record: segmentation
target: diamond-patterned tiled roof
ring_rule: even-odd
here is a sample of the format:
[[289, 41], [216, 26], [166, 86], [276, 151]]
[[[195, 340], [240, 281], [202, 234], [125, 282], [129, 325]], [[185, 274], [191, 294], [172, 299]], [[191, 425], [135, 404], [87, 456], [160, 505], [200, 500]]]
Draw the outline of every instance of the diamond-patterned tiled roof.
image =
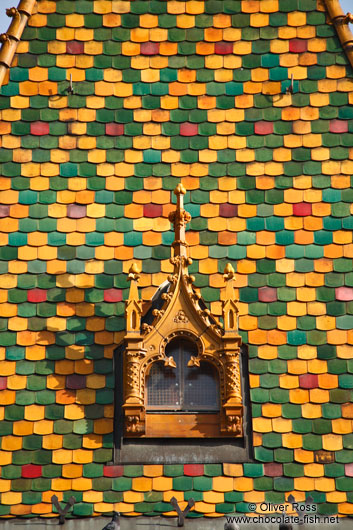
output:
[[[235, 511], [248, 513], [248, 502], [283, 502], [291, 492], [299, 502], [311, 494], [321, 514], [353, 514], [353, 404], [353, 281], [352, 262], [353, 86], [349, 34], [336, 1], [324, 3], [313, 0], [133, 0], [39, 0], [29, 21], [1, 90], [0, 322], [1, 516], [52, 515], [52, 494], [65, 501], [75, 495], [74, 516], [91, 516], [118, 510], [124, 514], [175, 514], [169, 501], [174, 496], [184, 506], [191, 496], [196, 502], [190, 517], [214, 517]], [[124, 331], [123, 303], [128, 291], [127, 272], [133, 260], [141, 267], [142, 298], [148, 299], [170, 272], [172, 190], [181, 181], [188, 191], [184, 205], [193, 217], [187, 234], [195, 284], [215, 315], [221, 315], [220, 291], [225, 262], [231, 261], [235, 270], [240, 313], [239, 331], [248, 346], [255, 462], [241, 464], [129, 465], [112, 467], [114, 378], [112, 372], [112, 355]], [[3, 44], [0, 76], [8, 71], [4, 57], [17, 47], [10, 37]], [[23, 26], [35, 2], [21, 1], [19, 12]], [[328, 464], [318, 460], [321, 454], [333, 458]]]

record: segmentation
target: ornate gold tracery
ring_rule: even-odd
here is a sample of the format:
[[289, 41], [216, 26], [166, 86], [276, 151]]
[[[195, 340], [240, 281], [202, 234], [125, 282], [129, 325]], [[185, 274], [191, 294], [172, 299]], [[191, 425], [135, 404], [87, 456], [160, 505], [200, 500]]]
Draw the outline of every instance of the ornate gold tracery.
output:
[[[219, 377], [221, 409], [216, 418], [210, 418], [197, 413], [194, 418], [175, 412], [176, 429], [174, 435], [172, 426], [168, 431], [168, 436], [196, 436], [199, 428], [200, 435], [205, 437], [230, 436], [243, 436], [243, 405], [239, 359], [241, 340], [237, 328], [237, 308], [233, 283], [234, 279], [234, 270], [230, 264], [225, 267], [224, 278], [226, 283], [225, 296], [222, 307], [224, 325], [217, 321], [206, 307], [200, 296], [193, 287], [194, 277], [188, 274], [188, 266], [193, 262], [187, 255], [187, 244], [185, 238], [185, 227], [192, 217], [184, 210], [183, 203], [184, 187], [179, 183], [174, 192], [177, 197], [176, 211], [172, 212], [169, 218], [174, 225], [175, 239], [172, 246], [174, 251], [170, 261], [174, 266], [173, 272], [168, 278], [169, 283], [160, 297], [160, 307], [153, 309], [148, 322], [143, 322], [142, 305], [138, 292], [139, 270], [134, 263], [129, 270], [129, 279], [131, 283], [129, 297], [126, 303], [126, 334], [124, 340], [124, 380], [123, 387], [124, 395], [123, 404], [126, 436], [155, 437], [161, 430], [155, 427], [156, 422], [162, 419], [146, 410], [145, 380], [152, 363], [162, 360], [165, 365], [173, 367], [173, 358], [167, 357], [165, 351], [167, 344], [177, 337], [191, 338], [197, 345], [198, 353], [190, 359], [189, 366], [200, 366], [200, 361], [206, 361], [216, 367]], [[180, 426], [182, 422], [193, 427], [185, 427], [181, 435]], [[168, 420], [173, 423], [173, 415], [169, 415]], [[207, 426], [203, 427], [203, 420]]]

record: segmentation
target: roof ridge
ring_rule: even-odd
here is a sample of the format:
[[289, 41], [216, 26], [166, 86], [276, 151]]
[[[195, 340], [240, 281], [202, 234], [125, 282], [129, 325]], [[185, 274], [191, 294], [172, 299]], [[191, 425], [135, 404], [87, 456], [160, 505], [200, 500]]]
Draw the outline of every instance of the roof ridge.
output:
[[345, 14], [343, 11], [339, 0], [322, 0], [326, 8], [332, 23], [334, 25], [341, 43], [349, 61], [353, 68], [353, 35], [351, 31], [348, 23], [353, 21], [352, 16], [350, 13]]
[[0, 41], [2, 44], [0, 51], [0, 88], [5, 78], [6, 74], [10, 67], [19, 42], [36, 3], [36, 0], [20, 0], [17, 8], [10, 8], [5, 11], [7, 15], [12, 18], [10, 25], [7, 32], [0, 35]]
[[[10, 67], [15, 53], [23, 32], [26, 26], [36, 4], [38, 0], [20, 0], [19, 4], [17, 8], [11, 8], [6, 10], [7, 15], [12, 18], [8, 31], [0, 35], [0, 41], [2, 45], [0, 49], [0, 88], [4, 81], [6, 74]], [[322, 0], [333, 25], [334, 25], [343, 48], [352, 67], [353, 67], [353, 35], [350, 29], [349, 23], [353, 16], [349, 13], [345, 14], [343, 11], [339, 0]]]

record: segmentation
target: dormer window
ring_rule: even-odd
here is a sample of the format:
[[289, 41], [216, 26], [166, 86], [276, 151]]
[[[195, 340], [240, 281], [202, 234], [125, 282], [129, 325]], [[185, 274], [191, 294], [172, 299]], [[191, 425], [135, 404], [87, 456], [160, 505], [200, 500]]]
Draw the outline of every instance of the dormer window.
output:
[[223, 304], [223, 325], [212, 315], [193, 285], [194, 279], [188, 272], [188, 265], [192, 262], [187, 253], [187, 244], [185, 238], [185, 228], [190, 219], [190, 214], [184, 210], [183, 203], [184, 187], [179, 184], [176, 189], [177, 209], [168, 216], [174, 226], [175, 235], [171, 260], [174, 270], [152, 299], [152, 306], [146, 315], [142, 315], [142, 303], [139, 297], [137, 285], [139, 278], [139, 272], [135, 263], [130, 269], [129, 276], [131, 283], [129, 297], [126, 303], [126, 335], [124, 340], [123, 367], [123, 394], [124, 428], [125, 437], [156, 438], [200, 438], [243, 437], [243, 404], [240, 365], [240, 350], [241, 340], [237, 328], [237, 309], [233, 284], [234, 269], [228, 264], [224, 272], [225, 294]]

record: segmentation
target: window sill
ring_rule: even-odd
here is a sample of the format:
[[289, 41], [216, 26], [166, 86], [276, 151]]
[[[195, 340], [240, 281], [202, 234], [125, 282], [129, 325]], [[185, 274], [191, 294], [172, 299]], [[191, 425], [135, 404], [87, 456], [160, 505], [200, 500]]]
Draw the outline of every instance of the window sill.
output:
[[220, 413], [155, 413], [147, 413], [145, 419], [145, 433], [140, 435], [137, 433], [126, 433], [125, 436], [131, 438], [223, 438], [236, 437], [233, 433], [225, 434], [220, 432]]

